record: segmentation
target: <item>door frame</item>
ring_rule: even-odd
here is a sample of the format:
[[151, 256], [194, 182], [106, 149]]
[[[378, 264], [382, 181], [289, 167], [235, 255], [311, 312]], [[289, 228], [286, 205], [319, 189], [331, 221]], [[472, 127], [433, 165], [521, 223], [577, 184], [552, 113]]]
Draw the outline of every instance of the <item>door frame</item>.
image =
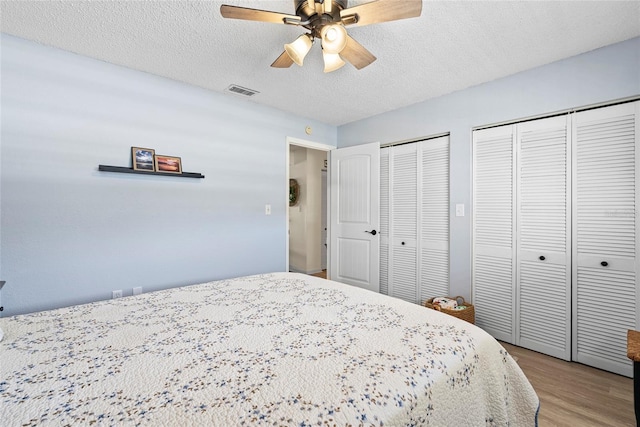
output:
[[[285, 214], [286, 228], [285, 237], [285, 271], [289, 272], [289, 243], [290, 233], [289, 222], [290, 218], [289, 211], [289, 190], [290, 168], [290, 147], [293, 145], [320, 151], [328, 152], [337, 148], [338, 147], [326, 144], [292, 137], [286, 137], [286, 150], [285, 163], [286, 167], [285, 180], [286, 201]], [[327, 213], [327, 227], [330, 228], [330, 187], [329, 183], [330, 177], [329, 172], [327, 167]], [[330, 244], [327, 242], [327, 278], [329, 278], [328, 274], [329, 270], [330, 256]]]

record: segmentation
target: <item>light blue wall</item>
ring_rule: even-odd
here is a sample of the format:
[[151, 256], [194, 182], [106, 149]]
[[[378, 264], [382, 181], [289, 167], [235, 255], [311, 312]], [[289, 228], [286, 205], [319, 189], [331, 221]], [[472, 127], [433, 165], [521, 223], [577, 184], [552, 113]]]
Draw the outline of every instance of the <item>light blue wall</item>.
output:
[[[232, 95], [220, 94], [44, 46], [2, 34], [1, 39], [1, 81], [0, 190], [1, 198], [0, 272], [7, 283], [2, 292], [4, 316], [110, 298], [112, 289], [121, 289], [129, 296], [134, 286], [142, 286], [145, 291], [285, 268], [287, 187], [286, 178], [286, 136], [305, 139], [305, 125], [314, 127], [314, 142], [336, 145], [337, 128], [258, 105]], [[184, 170], [205, 174], [205, 180], [97, 172], [98, 164], [130, 166], [130, 146], [154, 148], [157, 154], [181, 156]], [[266, 203], [272, 204], [272, 216], [263, 215]]]
[[[450, 208], [451, 294], [469, 297], [471, 288], [471, 133], [473, 127], [521, 118], [633, 96], [640, 95], [640, 37], [504, 78], [394, 111], [338, 127], [338, 147], [344, 147], [377, 141], [384, 143], [394, 142], [450, 132], [451, 138], [450, 159]], [[466, 217], [455, 217], [455, 206], [464, 202], [466, 209]]]
[[[50, 48], [2, 34], [1, 38], [0, 229], [0, 279], [8, 281], [2, 292], [3, 316], [110, 298], [112, 289], [123, 289], [127, 296], [135, 285], [147, 291], [203, 281], [285, 268], [286, 136], [305, 139], [304, 126], [312, 125], [316, 142], [344, 147], [372, 141], [391, 142], [451, 132], [451, 271], [452, 293], [470, 295], [471, 215], [471, 127], [478, 126], [640, 94], [640, 39], [635, 39], [338, 128], [257, 105], [230, 95], [224, 95]], [[103, 173], [97, 171], [97, 164], [129, 166], [131, 146], [155, 148], [157, 153], [182, 156], [184, 170], [205, 173], [205, 180]], [[468, 215], [461, 219], [454, 216], [454, 204], [465, 203]], [[271, 203], [274, 214], [264, 217], [265, 203]]]

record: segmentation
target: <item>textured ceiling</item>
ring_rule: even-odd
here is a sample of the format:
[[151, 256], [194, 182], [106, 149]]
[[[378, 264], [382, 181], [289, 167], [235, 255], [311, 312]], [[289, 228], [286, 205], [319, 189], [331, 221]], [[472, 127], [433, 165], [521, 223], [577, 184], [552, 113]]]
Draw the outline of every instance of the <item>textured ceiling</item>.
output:
[[[288, 69], [274, 69], [269, 66], [283, 50], [283, 46], [304, 32], [298, 27], [266, 23], [223, 19], [218, 11], [222, 3], [294, 14], [293, 0], [218, 0], [210, 1], [1, 1], [2, 32], [112, 63], [170, 78], [219, 92], [234, 84], [261, 92], [248, 100], [330, 124], [339, 125], [452, 92], [624, 40], [640, 36], [640, 1], [424, 1], [422, 17], [361, 27], [349, 27], [348, 33], [379, 58], [373, 64], [359, 71], [349, 64], [334, 73], [324, 74], [319, 43], [315, 44], [301, 68], [295, 65]], [[349, 6], [369, 1], [351, 0]]]

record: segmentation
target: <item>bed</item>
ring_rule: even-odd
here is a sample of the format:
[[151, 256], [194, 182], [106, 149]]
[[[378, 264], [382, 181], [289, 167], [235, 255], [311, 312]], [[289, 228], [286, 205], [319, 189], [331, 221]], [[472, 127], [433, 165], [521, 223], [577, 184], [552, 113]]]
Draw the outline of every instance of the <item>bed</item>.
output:
[[383, 295], [320, 278], [292, 273], [273, 273], [219, 281], [1, 319], [4, 340], [0, 343], [0, 423], [5, 426], [24, 425], [70, 425], [345, 426], [536, 426], [539, 398], [516, 363], [496, 340], [477, 327], [450, 316]]

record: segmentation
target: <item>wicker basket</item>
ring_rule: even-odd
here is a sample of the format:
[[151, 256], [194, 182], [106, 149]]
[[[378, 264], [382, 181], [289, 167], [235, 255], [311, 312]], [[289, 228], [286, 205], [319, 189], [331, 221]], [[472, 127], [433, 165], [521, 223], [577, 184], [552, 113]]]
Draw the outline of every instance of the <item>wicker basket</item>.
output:
[[446, 297], [448, 298], [457, 300], [459, 305], [465, 306], [466, 308], [462, 310], [453, 310], [441, 308], [439, 305], [432, 305], [434, 298], [430, 298], [424, 302], [424, 306], [428, 308], [443, 312], [450, 315], [466, 321], [470, 323], [475, 324], [475, 309], [473, 305], [465, 301], [463, 297], [459, 296], [455, 297]]

